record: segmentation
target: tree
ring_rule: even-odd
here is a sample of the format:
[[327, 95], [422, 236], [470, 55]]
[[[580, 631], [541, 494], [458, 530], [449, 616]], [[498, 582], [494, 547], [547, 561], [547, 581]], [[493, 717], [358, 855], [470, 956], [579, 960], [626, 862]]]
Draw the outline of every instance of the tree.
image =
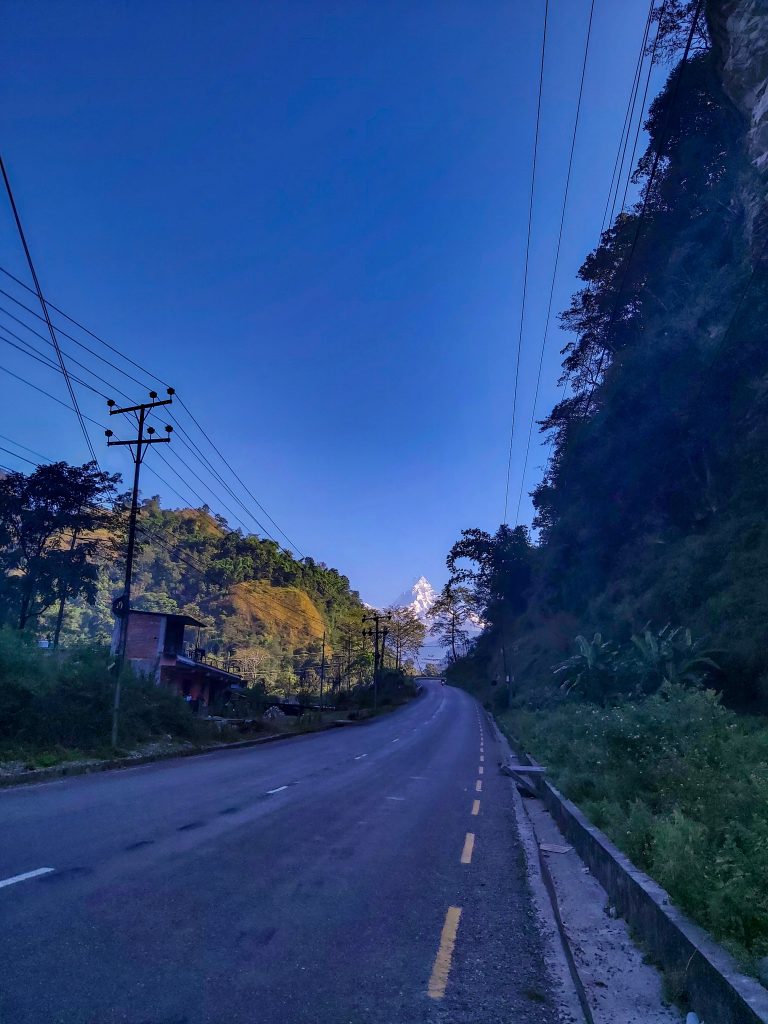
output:
[[459, 648], [466, 648], [469, 638], [469, 632], [464, 628], [472, 613], [472, 594], [467, 588], [449, 582], [443, 589], [428, 613], [433, 622], [433, 634], [441, 643], [450, 648], [452, 659], [455, 663], [459, 656]]
[[38, 467], [32, 474], [10, 473], [0, 481], [0, 565], [3, 575], [0, 584], [4, 614], [22, 629], [58, 601], [81, 595], [89, 605], [95, 602], [98, 572], [94, 559], [101, 542], [94, 532], [104, 526], [108, 512], [103, 503], [114, 496], [119, 477], [100, 470], [95, 462], [76, 467], [60, 462]]
[[388, 629], [386, 644], [388, 650], [394, 655], [395, 669], [400, 669], [404, 658], [417, 656], [426, 636], [426, 626], [409, 606], [392, 606], [384, 611], [392, 617], [387, 624]]
[[[494, 536], [479, 529], [464, 530], [460, 539], [450, 550], [446, 563], [451, 575], [450, 588], [459, 587], [464, 596], [464, 603], [482, 611], [484, 618], [495, 619], [503, 609], [517, 616], [526, 609], [532, 577], [533, 550], [527, 529], [523, 526], [511, 527], [503, 523]], [[466, 585], [471, 584], [471, 591]]]

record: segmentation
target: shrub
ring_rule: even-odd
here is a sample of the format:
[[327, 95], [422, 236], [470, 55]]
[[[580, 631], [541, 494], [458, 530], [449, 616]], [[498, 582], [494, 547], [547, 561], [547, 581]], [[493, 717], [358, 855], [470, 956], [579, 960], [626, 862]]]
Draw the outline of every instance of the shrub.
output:
[[[7, 629], [0, 629], [0, 738], [30, 747], [98, 749], [109, 745], [115, 680], [108, 651], [103, 648], [84, 647], [62, 654], [38, 649], [33, 639]], [[127, 666], [122, 673], [120, 728], [120, 742], [124, 746], [166, 734], [192, 738], [201, 728], [181, 699], [164, 687], [155, 686], [154, 681], [136, 677]]]
[[656, 694], [634, 702], [624, 700], [609, 708], [570, 699], [554, 711], [509, 711], [501, 723], [546, 765], [558, 786], [641, 867], [665, 887], [682, 908], [744, 959], [768, 956], [768, 733], [765, 721], [741, 717], [726, 709], [713, 692], [665, 683]]

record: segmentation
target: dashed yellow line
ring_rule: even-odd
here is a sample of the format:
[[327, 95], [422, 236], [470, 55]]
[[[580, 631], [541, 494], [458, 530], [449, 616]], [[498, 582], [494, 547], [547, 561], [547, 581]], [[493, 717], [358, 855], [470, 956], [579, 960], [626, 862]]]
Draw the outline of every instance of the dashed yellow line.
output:
[[473, 802], [471, 814], [475, 816], [479, 814], [480, 806], [480, 800], [476, 798]]
[[475, 837], [474, 833], [467, 833], [466, 836], [460, 860], [461, 864], [470, 864], [472, 857], [474, 847]]
[[428, 986], [428, 996], [433, 999], [440, 999], [444, 997], [448, 981], [462, 908], [450, 906], [447, 911], [445, 921], [442, 929], [440, 943], [433, 967]]
[[482, 791], [482, 780], [477, 779], [479, 780], [476, 781], [475, 789], [478, 793]]

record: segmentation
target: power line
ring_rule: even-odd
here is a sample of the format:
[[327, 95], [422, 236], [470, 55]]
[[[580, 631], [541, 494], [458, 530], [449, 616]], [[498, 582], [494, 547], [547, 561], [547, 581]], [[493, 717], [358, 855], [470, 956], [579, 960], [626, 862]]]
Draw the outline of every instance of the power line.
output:
[[[4, 366], [0, 365], [0, 371], [4, 372], [37, 391], [63, 407], [75, 412], [74, 407], [42, 388]], [[100, 427], [104, 425], [90, 416], [84, 415], [85, 420]]]
[[199, 460], [208, 470], [215, 479], [224, 487], [227, 492], [253, 520], [261, 532], [275, 542], [279, 543], [254, 514], [245, 504], [217, 470], [210, 460], [204, 454], [182, 425], [173, 414], [168, 413], [180, 433], [179, 440], [192, 454], [197, 456]]
[[[62, 316], [69, 322], [79, 328], [91, 337], [124, 360], [166, 387], [168, 386], [166, 382], [152, 373], [146, 368], [131, 358], [86, 327], [68, 314], [52, 303], [48, 301], [47, 305]], [[34, 294], [34, 291], [25, 283], [6, 269], [0, 266], [0, 273], [4, 274], [26, 290]], [[60, 332], [74, 341], [76, 340], [71, 336], [60, 330]], [[145, 386], [141, 381], [131, 378], [143, 387]], [[129, 376], [125, 371], [119, 371], [124, 373]], [[104, 357], [96, 356], [105, 360]], [[77, 343], [82, 345], [81, 341]], [[20, 300], [12, 300], [17, 302]], [[9, 294], [4, 292], [2, 294]]]
[[[638, 216], [634, 236], [617, 293], [607, 330], [608, 335], [615, 323], [621, 297], [624, 288], [640, 234], [650, 198], [652, 186], [666, 141], [671, 118], [687, 62], [703, 0], [698, 0], [693, 14], [690, 28], [682, 58], [678, 67], [666, 112], [664, 123], [646, 186], [642, 207]], [[592, 385], [582, 413], [587, 416], [594, 391], [597, 386], [607, 350], [607, 343], [600, 356]]]
[[[179, 403], [216, 454], [246, 493], [283, 538], [302, 557], [306, 557], [300, 549], [282, 529], [240, 477], [180, 397], [177, 396]], [[279, 543], [271, 533], [243, 502], [215, 469], [192, 439], [188, 432], [184, 431], [186, 436], [195, 449], [199, 458], [230, 495], [254, 521], [262, 533]], [[155, 380], [162, 380], [145, 367], [121, 353], [114, 347], [52, 303], [47, 303], [50, 307], [112, 351]], [[137, 384], [144, 386], [142, 382], [65, 331], [58, 329], [60, 333]], [[0, 289], [0, 293], [5, 296], [38, 319], [43, 320], [36, 312], [7, 291]], [[106, 385], [126, 397], [126, 393], [115, 387], [84, 364], [73, 360]], [[0, 271], [27, 290], [31, 291], [27, 285], [0, 265]], [[12, 317], [38, 336], [42, 337], [29, 326], [0, 306], [1, 311]], [[177, 419], [172, 416], [173, 421], [183, 430]]]
[[58, 359], [85, 441], [93, 460], [98, 463], [96, 453], [89, 436], [83, 415], [80, 409], [74, 389], [68, 373], [48, 311], [28, 246], [4, 163], [0, 155], [0, 167], [19, 236], [24, 250], [28, 266], [34, 282], [36, 292], [45, 316], [46, 321]]
[[[70, 340], [114, 369], [119, 373], [141, 386], [141, 382], [120, 368], [115, 364], [101, 356], [90, 347], [85, 345], [72, 336], [59, 329], [59, 333]], [[52, 343], [23, 320], [12, 313], [4, 307], [0, 305], [0, 311], [5, 315], [48, 344]], [[91, 369], [87, 365], [77, 361], [71, 354], [62, 349], [69, 359], [87, 370], [114, 390], [119, 390]], [[38, 319], [43, 320], [39, 315], [1, 288], [0, 293], [16, 303]], [[126, 398], [130, 398], [125, 392], [121, 392]]]
[[[3, 325], [2, 329], [18, 340], [19, 344], [0, 334], [0, 339], [15, 349], [32, 358], [49, 368], [60, 374], [64, 372], [59, 365], [47, 357], [31, 344]], [[106, 399], [107, 395], [73, 374], [69, 374], [72, 380], [101, 397]], [[82, 365], [76, 360], [71, 360], [78, 365]]]
[[655, 4], [655, 0], [650, 0], [643, 38], [637, 60], [633, 81], [628, 100], [622, 129], [619, 139], [615, 161], [600, 230], [601, 235], [609, 223], [608, 212], [611, 205], [611, 197], [614, 191], [614, 179], [617, 189], [620, 178], [624, 160], [622, 150], [626, 151], [625, 134], [628, 138], [631, 120], [631, 113], [634, 109], [643, 61], [646, 51], [648, 36]]
[[[207, 458], [203, 454], [196, 443], [189, 437], [190, 444], [180, 436], [179, 439], [191, 454], [197, 452], [200, 459], [209, 469], [227, 491], [244, 509], [251, 517], [260, 529], [272, 540], [278, 543], [256, 517], [233, 491], [228, 485], [220, 474], [215, 469]], [[18, 341], [32, 351], [21, 349], [11, 341], [0, 334], [0, 340], [5, 342], [27, 355], [29, 355], [50, 369], [60, 373], [60, 370], [53, 361], [48, 359], [36, 348], [23, 338], [16, 334], [7, 327], [3, 327], [4, 332], [5, 331]], [[124, 391], [99, 375], [78, 359], [70, 356], [71, 360], [88, 373], [92, 374], [96, 379], [101, 381], [103, 384], [124, 397], [130, 399], [129, 395]], [[46, 338], [12, 313], [0, 305], [0, 312], [4, 313], [16, 322], [24, 327], [42, 341], [51, 344]], [[212, 495], [231, 516], [239, 522], [248, 533], [248, 528], [236, 513], [235, 513], [211, 490]], [[97, 394], [103, 398], [109, 397], [105, 393], [93, 387], [81, 379], [73, 375], [73, 380]], [[182, 463], [187, 470], [200, 478], [196, 472], [192, 469], [174, 452], [174, 454]], [[169, 414], [184, 435], [188, 436], [185, 430], [171, 414]], [[198, 494], [199, 501], [204, 501]], [[178, 491], [173, 493], [178, 495]]]
[[30, 453], [39, 457], [45, 461], [51, 463], [55, 461], [51, 459], [39, 452], [5, 435], [0, 434], [0, 438]]
[[544, 18], [540, 59], [539, 78], [534, 145], [533, 152], [526, 241], [523, 284], [519, 325], [514, 383], [512, 417], [507, 465], [503, 522], [507, 523], [507, 515], [513, 446], [514, 438], [521, 350], [522, 346], [529, 263], [532, 222], [541, 113], [549, 1], [545, 0]]
[[586, 73], [594, 12], [595, 0], [591, 0], [576, 110], [571, 140], [559, 227], [544, 330], [542, 340], [533, 402], [526, 444], [524, 462], [520, 480], [520, 485], [514, 522], [518, 521], [528, 462], [533, 428], [540, 386], [544, 355], [547, 341], [561, 249], [568, 198]]
[[291, 546], [302, 557], [306, 557], [302, 551], [291, 540], [256, 498], [223, 455], [207, 434], [181, 398], [179, 398], [179, 404], [187, 413], [224, 464], [259, 508]]
[[643, 117], [650, 84], [651, 76], [655, 62], [656, 52], [660, 37], [661, 19], [663, 18], [668, 0], [663, 0], [649, 62], [644, 91], [634, 138], [632, 152], [627, 170], [627, 175], [622, 200], [622, 204], [620, 212], [624, 212], [630, 182], [632, 177], [632, 170], [634, 166], [640, 132], [643, 122]]

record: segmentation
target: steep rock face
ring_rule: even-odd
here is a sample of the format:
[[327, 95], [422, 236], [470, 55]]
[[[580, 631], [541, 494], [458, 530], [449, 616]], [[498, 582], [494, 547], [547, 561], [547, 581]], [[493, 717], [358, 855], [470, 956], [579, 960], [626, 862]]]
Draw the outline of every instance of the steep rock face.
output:
[[708, 20], [724, 90], [749, 123], [748, 148], [756, 172], [750, 181], [745, 182], [744, 197], [747, 212], [749, 240], [754, 254], [762, 253], [768, 232], [768, 215], [766, 211], [766, 192], [768, 175], [768, 0], [711, 0], [707, 10]]

